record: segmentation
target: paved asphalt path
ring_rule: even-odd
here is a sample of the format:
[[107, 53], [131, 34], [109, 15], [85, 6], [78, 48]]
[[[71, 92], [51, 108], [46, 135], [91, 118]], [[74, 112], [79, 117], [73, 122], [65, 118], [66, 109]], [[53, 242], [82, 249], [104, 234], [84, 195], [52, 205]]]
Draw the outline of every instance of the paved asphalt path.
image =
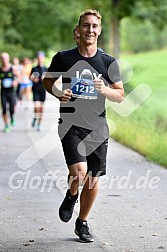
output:
[[[67, 170], [57, 132], [58, 102], [48, 95], [45, 107], [45, 113], [43, 123], [43, 132], [38, 132], [32, 128], [31, 124], [33, 112], [33, 105], [30, 101], [28, 105], [25, 103], [16, 106], [16, 126], [8, 133], [3, 133], [1, 129], [0, 132], [0, 252], [32, 251], [55, 252], [73, 251], [108, 252], [150, 252], [167, 251], [167, 169], [146, 161], [144, 157], [111, 139], [109, 145], [107, 161], [107, 176], [100, 177], [99, 193], [89, 218], [90, 228], [95, 238], [94, 243], [86, 244], [79, 242], [77, 237], [74, 233], [74, 224], [79, 208], [79, 203], [76, 205], [73, 217], [68, 223], [64, 223], [59, 220], [58, 214], [58, 210], [68, 186], [66, 182]], [[0, 128], [3, 129], [3, 123], [0, 119]]]

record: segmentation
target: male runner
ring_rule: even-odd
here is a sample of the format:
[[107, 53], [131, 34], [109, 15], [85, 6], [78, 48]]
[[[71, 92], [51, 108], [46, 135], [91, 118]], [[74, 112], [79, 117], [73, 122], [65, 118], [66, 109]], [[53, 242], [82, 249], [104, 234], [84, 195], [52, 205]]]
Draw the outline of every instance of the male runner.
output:
[[32, 80], [33, 84], [32, 88], [34, 105], [34, 117], [32, 123], [32, 127], [35, 127], [36, 122], [37, 124], [37, 130], [40, 131], [41, 131], [41, 123], [43, 114], [45, 98], [46, 98], [46, 91], [43, 86], [42, 82], [44, 75], [44, 74], [47, 70], [48, 69], [44, 66], [45, 56], [45, 55], [43, 51], [39, 51], [37, 54], [37, 62], [38, 60], [37, 66], [33, 67], [31, 72], [30, 79]]
[[[82, 242], [93, 242], [93, 237], [89, 230], [88, 223], [88, 216], [95, 200], [98, 190], [98, 177], [106, 174], [106, 158], [109, 133], [105, 113], [105, 99], [115, 102], [121, 102], [124, 97], [123, 83], [120, 79], [118, 67], [114, 58], [97, 49], [97, 41], [101, 31], [101, 16], [99, 12], [95, 10], [87, 10], [80, 15], [77, 27], [77, 30], [80, 38], [80, 42], [78, 46], [69, 50], [58, 52], [53, 58], [47, 74], [44, 79], [43, 83], [47, 91], [56, 97], [60, 100], [60, 109], [59, 134], [70, 175], [69, 182], [69, 188], [63, 201], [59, 209], [59, 216], [62, 221], [67, 222], [71, 219], [73, 212], [74, 206], [79, 195], [79, 185], [83, 185], [80, 197], [80, 208], [79, 215], [75, 223], [75, 232], [79, 237]], [[58, 86], [61, 82], [61, 78], [59, 78], [62, 73], [63, 91], [59, 90]], [[115, 67], [114, 72], [111, 67], [112, 63]], [[112, 80], [111, 79], [111, 74], [113, 72]], [[110, 79], [108, 70], [110, 70]]]
[[79, 34], [77, 30], [77, 28], [76, 26], [73, 30], [73, 38], [77, 46], [79, 46], [80, 40]]

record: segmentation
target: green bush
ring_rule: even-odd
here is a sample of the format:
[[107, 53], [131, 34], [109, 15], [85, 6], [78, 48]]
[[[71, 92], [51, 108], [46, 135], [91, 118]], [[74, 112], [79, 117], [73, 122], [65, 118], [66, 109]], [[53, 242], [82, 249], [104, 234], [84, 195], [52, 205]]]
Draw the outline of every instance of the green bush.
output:
[[155, 49], [162, 48], [166, 46], [167, 34], [166, 28], [162, 31], [157, 30], [154, 25], [154, 24], [149, 21], [150, 20], [140, 21], [135, 21], [131, 18], [124, 18], [121, 22], [121, 47], [122, 51], [126, 51], [136, 53]]
[[118, 141], [126, 145], [144, 155], [147, 159], [167, 167], [167, 129], [166, 96], [167, 92], [166, 77], [166, 50], [159, 51], [154, 51], [146, 53], [142, 53], [131, 55], [122, 56], [123, 59], [128, 61], [132, 65], [134, 73], [133, 72], [133, 77], [130, 83], [125, 84], [126, 96], [136, 87], [142, 83], [148, 84], [152, 91], [151, 96], [136, 110], [130, 115], [126, 117], [122, 117], [112, 110], [108, 111], [107, 115], [111, 120], [115, 122], [116, 126], [116, 130], [111, 136]]
[[21, 45], [7, 44], [7, 43], [5, 44], [0, 44], [0, 52], [5, 52], [9, 53], [11, 59], [15, 57], [17, 57], [21, 59], [25, 58], [23, 57], [28, 57], [32, 58], [33, 56], [33, 54], [31, 50], [23, 48]]

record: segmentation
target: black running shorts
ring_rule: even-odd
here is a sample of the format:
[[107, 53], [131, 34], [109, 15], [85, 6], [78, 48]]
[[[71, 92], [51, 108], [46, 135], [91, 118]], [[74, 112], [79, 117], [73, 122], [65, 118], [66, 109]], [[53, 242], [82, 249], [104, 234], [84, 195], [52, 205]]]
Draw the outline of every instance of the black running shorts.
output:
[[33, 99], [34, 103], [36, 101], [44, 102], [46, 97], [46, 92], [43, 92], [33, 91]]
[[[87, 162], [88, 169], [87, 173], [93, 177], [96, 177], [101, 176], [106, 174], [106, 159], [108, 143], [108, 137], [103, 139], [99, 139], [99, 138], [96, 131], [91, 131], [91, 130], [75, 126], [72, 126], [70, 129], [61, 140], [65, 158], [67, 163], [68, 167], [73, 164], [80, 162]], [[61, 127], [60, 124], [59, 127]]]

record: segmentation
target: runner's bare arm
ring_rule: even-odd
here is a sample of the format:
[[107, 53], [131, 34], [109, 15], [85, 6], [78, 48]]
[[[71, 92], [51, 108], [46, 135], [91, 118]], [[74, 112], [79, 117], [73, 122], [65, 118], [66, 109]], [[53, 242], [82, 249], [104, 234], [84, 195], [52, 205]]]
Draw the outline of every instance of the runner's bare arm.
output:
[[56, 80], [57, 79], [45, 77], [43, 80], [43, 85], [47, 92], [48, 92], [57, 98], [61, 101], [63, 102], [67, 102], [71, 99], [72, 93], [73, 92], [69, 89], [61, 90], [60, 87], [62, 84], [62, 78], [60, 77]]
[[124, 90], [122, 81], [117, 82], [109, 85], [110, 86], [105, 86], [104, 81], [101, 79], [95, 79], [94, 82], [95, 87], [98, 92], [102, 94], [110, 101], [114, 102], [118, 102], [118, 103], [123, 101], [124, 97]]

